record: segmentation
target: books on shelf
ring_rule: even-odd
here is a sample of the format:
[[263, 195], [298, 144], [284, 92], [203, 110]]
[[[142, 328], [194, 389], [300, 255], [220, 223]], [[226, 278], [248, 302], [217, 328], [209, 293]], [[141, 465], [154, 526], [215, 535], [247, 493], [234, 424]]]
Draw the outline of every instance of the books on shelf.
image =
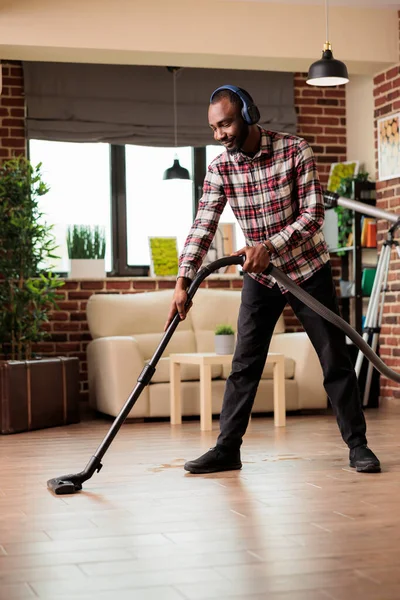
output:
[[376, 247], [376, 235], [377, 229], [376, 220], [373, 218], [365, 217], [363, 216], [361, 220], [361, 247]]

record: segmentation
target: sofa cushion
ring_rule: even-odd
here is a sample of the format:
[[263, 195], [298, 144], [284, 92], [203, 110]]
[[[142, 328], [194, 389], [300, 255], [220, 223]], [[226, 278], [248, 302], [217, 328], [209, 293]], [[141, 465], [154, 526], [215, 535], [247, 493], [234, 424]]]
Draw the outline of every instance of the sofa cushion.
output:
[[[285, 375], [285, 379], [294, 379], [295, 369], [295, 362], [292, 358], [285, 357], [284, 362]], [[262, 374], [261, 379], [273, 379], [273, 364], [266, 364]], [[231, 369], [229, 365], [224, 365], [222, 368], [222, 377], [226, 379], [229, 375]]]
[[[170, 307], [173, 294], [173, 289], [154, 292], [127, 294], [93, 294], [89, 299], [87, 305], [87, 313], [89, 328], [93, 338], [113, 336], [126, 336], [138, 334], [162, 333]], [[191, 317], [189, 313], [186, 319], [179, 324], [179, 332], [192, 330]]]
[[[168, 357], [160, 359], [156, 366], [156, 370], [151, 380], [151, 384], [156, 383], [170, 383], [170, 361]], [[183, 364], [181, 367], [181, 381], [199, 381], [200, 376], [199, 371], [199, 365], [193, 365]], [[211, 374], [213, 380], [222, 376], [222, 365], [211, 365]]]
[[[176, 330], [174, 334], [171, 338], [162, 356], [167, 357], [172, 353], [191, 353], [196, 352], [196, 343], [195, 336], [193, 331], [181, 330], [183, 331]], [[163, 336], [163, 332], [158, 333], [138, 334], [132, 336], [137, 342], [144, 360], [149, 360], [153, 355]]]
[[[137, 342], [141, 353], [144, 360], [150, 359], [155, 351], [164, 334], [164, 327], [171, 304], [173, 290], [165, 290], [157, 292], [128, 294], [123, 295], [117, 294], [95, 294], [90, 297], [87, 306], [88, 323], [93, 339], [114, 336], [132, 336]], [[195, 335], [193, 331], [190, 313], [179, 325], [164, 351], [164, 357], [171, 353], [189, 352], [196, 352], [196, 346]]]

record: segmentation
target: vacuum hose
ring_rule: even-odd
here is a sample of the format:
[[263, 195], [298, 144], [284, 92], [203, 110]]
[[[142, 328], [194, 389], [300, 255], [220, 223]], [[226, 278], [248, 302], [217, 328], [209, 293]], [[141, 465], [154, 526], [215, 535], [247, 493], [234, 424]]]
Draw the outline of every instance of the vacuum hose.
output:
[[289, 291], [310, 308], [318, 314], [342, 330], [354, 343], [381, 374], [386, 377], [400, 383], [400, 373], [396, 372], [386, 365], [364, 340], [347, 322], [323, 305], [291, 280], [289, 277], [276, 267], [270, 264], [265, 273], [270, 274]]
[[[272, 276], [290, 292], [315, 312], [342, 330], [354, 343], [381, 374], [386, 377], [400, 383], [400, 373], [396, 372], [386, 365], [367, 343], [346, 321], [326, 307], [304, 290], [296, 284], [282, 271], [270, 263], [264, 273]], [[243, 266], [246, 259], [245, 255], [237, 257], [226, 257], [217, 260], [200, 270], [190, 286], [188, 290], [188, 301], [192, 299], [201, 283], [207, 276], [219, 268], [231, 264], [239, 264]]]

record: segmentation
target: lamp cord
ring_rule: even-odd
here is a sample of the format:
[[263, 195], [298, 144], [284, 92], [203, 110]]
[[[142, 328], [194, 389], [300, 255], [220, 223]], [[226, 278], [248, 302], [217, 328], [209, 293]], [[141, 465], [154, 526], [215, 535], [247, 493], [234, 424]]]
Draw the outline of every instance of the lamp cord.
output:
[[329, 20], [328, 13], [328, 0], [325, 0], [325, 8], [326, 26], [326, 41], [328, 44], [329, 40], [329, 36], [328, 25]]
[[177, 148], [177, 111], [176, 90], [176, 76], [177, 72], [178, 71], [174, 70], [173, 75], [173, 93], [174, 113], [174, 132], [175, 144], [175, 148]]

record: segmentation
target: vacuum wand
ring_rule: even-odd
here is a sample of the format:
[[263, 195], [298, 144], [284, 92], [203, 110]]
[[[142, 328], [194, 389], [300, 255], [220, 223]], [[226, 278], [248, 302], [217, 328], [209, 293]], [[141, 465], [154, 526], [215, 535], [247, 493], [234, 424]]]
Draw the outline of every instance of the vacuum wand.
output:
[[[180, 321], [180, 315], [176, 313], [161, 340], [153, 356], [139, 375], [137, 383], [114, 421], [105, 437], [83, 471], [75, 474], [71, 474], [50, 479], [47, 483], [48, 488], [57, 495], [76, 493], [82, 489], [82, 484], [93, 476], [95, 472], [99, 472], [102, 467], [101, 460], [145, 387], [149, 384], [155, 372], [155, 368]], [[243, 265], [245, 261], [245, 256], [230, 256], [219, 259], [200, 269], [187, 291], [188, 305], [205, 278], [218, 269], [231, 265]]]
[[336, 192], [324, 191], [324, 200], [326, 208], [334, 208], [338, 206], [376, 218], [385, 220], [400, 226], [400, 218], [398, 214], [392, 213], [358, 201], [339, 196]]

